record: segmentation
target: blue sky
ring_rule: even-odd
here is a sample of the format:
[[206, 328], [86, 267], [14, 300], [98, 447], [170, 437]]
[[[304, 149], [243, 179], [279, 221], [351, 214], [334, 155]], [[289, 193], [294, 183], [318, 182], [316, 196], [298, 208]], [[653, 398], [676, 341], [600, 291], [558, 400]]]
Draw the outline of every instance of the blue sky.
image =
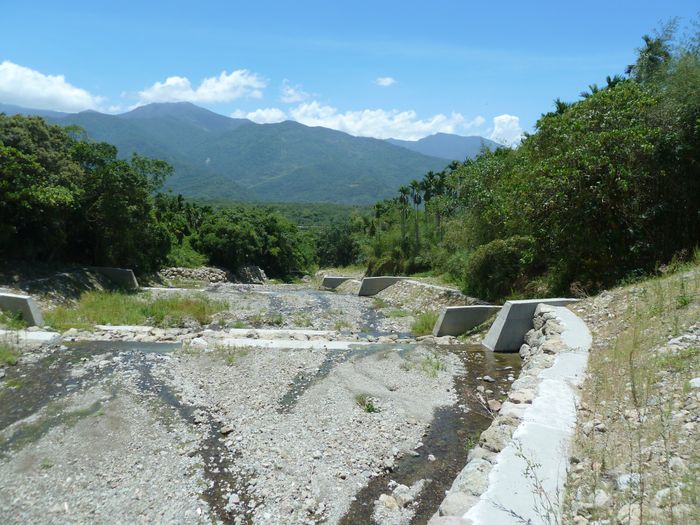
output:
[[225, 115], [245, 116], [262, 123], [290, 118], [311, 125], [325, 125], [357, 135], [414, 139], [439, 131], [468, 135], [477, 134], [514, 142], [521, 130], [530, 130], [541, 113], [551, 109], [553, 99], [573, 100], [589, 83], [604, 83], [605, 76], [625, 71], [644, 35], [676, 15], [686, 22], [697, 19], [698, 1], [646, 1], [530, 2], [402, 1], [188, 2], [12, 1], [3, 1], [0, 37], [0, 102], [39, 108], [74, 111], [90, 108], [117, 113], [147, 102], [187, 100]]

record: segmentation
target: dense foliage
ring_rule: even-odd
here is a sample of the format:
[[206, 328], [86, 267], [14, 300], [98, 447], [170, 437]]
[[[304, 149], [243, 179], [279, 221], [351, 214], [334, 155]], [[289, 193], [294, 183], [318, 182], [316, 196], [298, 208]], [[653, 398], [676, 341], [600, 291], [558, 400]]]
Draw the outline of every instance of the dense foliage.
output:
[[49, 125], [42, 118], [0, 115], [0, 254], [6, 258], [130, 267], [139, 272], [154, 271], [166, 264], [194, 266], [210, 262], [236, 270], [241, 264], [257, 264], [274, 277], [288, 278], [309, 270], [315, 263], [315, 248], [311, 239], [281, 215], [267, 210], [218, 210], [188, 202], [181, 197], [157, 192], [172, 170], [167, 163], [135, 155], [129, 160], [119, 159], [115, 146], [85, 140], [80, 130]]
[[377, 204], [371, 228], [366, 229], [368, 265], [371, 273], [434, 271], [449, 275], [469, 293], [494, 301], [512, 295], [551, 292], [567, 293], [593, 291], [633, 274], [648, 272], [678, 256], [690, 253], [700, 242], [700, 59], [697, 41], [674, 47], [668, 32], [656, 37], [645, 37], [637, 62], [628, 68], [627, 77], [609, 77], [606, 87], [591, 86], [577, 103], [555, 102], [555, 110], [540, 117], [533, 134], [525, 137], [518, 149], [484, 150], [477, 159], [451, 164], [444, 172], [432, 173], [400, 189], [396, 197]]

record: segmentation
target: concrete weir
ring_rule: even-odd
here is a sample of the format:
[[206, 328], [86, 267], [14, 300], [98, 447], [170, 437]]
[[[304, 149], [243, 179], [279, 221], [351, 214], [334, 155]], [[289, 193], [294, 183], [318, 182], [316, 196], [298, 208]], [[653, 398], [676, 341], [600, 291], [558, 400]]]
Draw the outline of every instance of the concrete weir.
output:
[[489, 428], [481, 434], [478, 444], [470, 451], [467, 464], [458, 475], [429, 525], [515, 525], [523, 523], [541, 525], [560, 522], [559, 496], [563, 493], [571, 445], [576, 424], [578, 387], [583, 383], [592, 341], [590, 332], [584, 322], [567, 308], [539, 303], [533, 317], [535, 326], [528, 334], [528, 352], [522, 352], [524, 365], [518, 378], [511, 386], [507, 399], [495, 416]]
[[7, 293], [2, 293], [0, 296], [0, 310], [5, 310], [21, 314], [24, 321], [29, 325], [43, 326], [44, 323], [42, 314], [36, 303], [30, 296]]
[[377, 277], [367, 277], [363, 278], [360, 289], [358, 293], [359, 296], [371, 296], [375, 295], [381, 291], [398, 282], [406, 279], [405, 277], [387, 276], [379, 276]]
[[493, 314], [502, 308], [500, 306], [484, 305], [476, 305], [472, 306], [448, 306], [443, 309], [433, 329], [432, 334], [437, 337], [448, 335], [456, 336], [464, 333], [487, 320]]
[[88, 269], [102, 274], [111, 280], [121, 288], [128, 290], [135, 290], [139, 289], [139, 284], [134, 274], [133, 270], [120, 268], [106, 267], [91, 267]]
[[321, 285], [322, 288], [331, 289], [335, 289], [343, 283], [354, 278], [350, 277], [340, 276], [330, 276], [324, 275]]
[[553, 306], [563, 306], [577, 301], [577, 299], [567, 298], [547, 298], [545, 299], [515, 300], [506, 302], [483, 340], [482, 345], [489, 350], [500, 352], [517, 352], [523, 343], [525, 334], [532, 328], [532, 323], [537, 305], [542, 304]]

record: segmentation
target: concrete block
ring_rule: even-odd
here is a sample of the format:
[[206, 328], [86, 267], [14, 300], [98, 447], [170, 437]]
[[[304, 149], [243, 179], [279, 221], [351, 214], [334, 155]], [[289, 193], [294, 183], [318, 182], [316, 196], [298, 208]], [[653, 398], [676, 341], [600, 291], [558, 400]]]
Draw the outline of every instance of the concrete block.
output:
[[132, 270], [130, 269], [115, 268], [109, 267], [90, 267], [89, 269], [104, 275], [114, 282], [118, 287], [128, 290], [135, 290], [139, 289], [139, 284]]
[[472, 306], [450, 306], [443, 309], [433, 329], [432, 334], [437, 337], [447, 335], [457, 336], [464, 333], [487, 320], [491, 315], [500, 310], [501, 306], [483, 305], [476, 305]]
[[363, 278], [360, 289], [358, 293], [359, 296], [373, 296], [399, 281], [406, 279], [405, 277], [385, 276], [380, 276], [378, 277], [367, 277]]
[[517, 352], [524, 341], [524, 337], [527, 331], [533, 328], [533, 318], [538, 304], [545, 304], [553, 306], [563, 306], [577, 301], [577, 299], [565, 298], [548, 298], [546, 299], [538, 299], [507, 301], [501, 310], [482, 343], [484, 347], [492, 351], [503, 352]]
[[335, 289], [343, 283], [347, 281], [352, 279], [352, 277], [334, 276], [324, 276], [323, 281], [322, 279], [321, 287], [329, 289]]
[[44, 326], [43, 318], [40, 310], [33, 299], [27, 295], [20, 295], [8, 293], [2, 293], [0, 296], [0, 309], [9, 311], [21, 314], [25, 322], [30, 325]]

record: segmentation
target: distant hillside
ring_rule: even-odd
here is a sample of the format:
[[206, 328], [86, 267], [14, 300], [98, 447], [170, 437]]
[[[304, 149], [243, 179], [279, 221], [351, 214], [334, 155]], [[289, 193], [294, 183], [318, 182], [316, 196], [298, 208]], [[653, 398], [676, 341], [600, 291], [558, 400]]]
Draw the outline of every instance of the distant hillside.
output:
[[276, 124], [256, 124], [246, 119], [229, 118], [188, 103], [149, 104], [120, 115], [108, 115], [93, 111], [70, 114], [47, 112], [1, 105], [0, 110], [8, 113], [39, 114], [55, 125], [80, 125], [92, 139], [117, 145], [121, 156], [129, 156], [133, 152], [166, 160], [174, 166], [175, 174], [166, 181], [167, 187], [188, 197], [211, 199], [254, 200], [288, 202], [331, 202], [349, 204], [368, 204], [395, 194], [397, 188], [413, 179], [419, 179], [426, 171], [443, 169], [447, 163], [444, 158], [431, 157], [376, 139], [356, 137], [326, 128], [312, 127], [289, 121]]
[[491, 140], [478, 136], [462, 136], [451, 134], [437, 133], [416, 141], [410, 141], [394, 139], [387, 139], [387, 142], [426, 155], [451, 160], [463, 161], [467, 158], [474, 158], [481, 150], [484, 147], [494, 150], [502, 145]]

